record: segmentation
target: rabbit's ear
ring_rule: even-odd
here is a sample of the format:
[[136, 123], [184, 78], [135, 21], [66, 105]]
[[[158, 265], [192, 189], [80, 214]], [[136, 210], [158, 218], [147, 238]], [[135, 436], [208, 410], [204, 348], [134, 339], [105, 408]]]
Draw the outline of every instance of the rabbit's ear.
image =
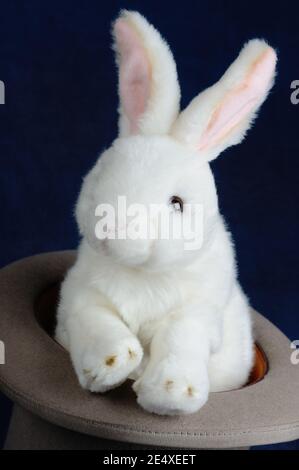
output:
[[173, 126], [172, 133], [175, 137], [203, 154], [207, 160], [212, 160], [222, 151], [226, 148], [241, 142], [252, 123], [260, 106], [264, 101], [274, 81], [276, 63], [277, 59], [275, 51], [262, 40], [255, 39], [247, 43], [236, 60], [217, 83], [197, 96], [181, 114]]
[[177, 77], [176, 66], [171, 52], [167, 44], [156, 30], [138, 13], [124, 10], [113, 25], [114, 46], [119, 72], [119, 96], [120, 100], [119, 111], [119, 132], [121, 136], [140, 133], [147, 135], [168, 133], [178, 115], [180, 96], [180, 90]]

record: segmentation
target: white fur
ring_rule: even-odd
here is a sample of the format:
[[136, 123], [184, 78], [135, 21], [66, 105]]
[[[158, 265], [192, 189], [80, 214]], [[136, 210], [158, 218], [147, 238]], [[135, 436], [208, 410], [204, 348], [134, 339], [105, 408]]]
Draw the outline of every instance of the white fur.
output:
[[[140, 37], [140, 43], [150, 63], [151, 77], [151, 94], [146, 111], [142, 117], [139, 124], [139, 132], [146, 135], [157, 134], [166, 134], [169, 130], [179, 112], [180, 93], [180, 89], [177, 77], [176, 65], [168, 45], [161, 37], [158, 31], [146, 21], [144, 17], [137, 12], [130, 12], [123, 10], [120, 17], [128, 22]], [[123, 113], [121, 98], [120, 103], [119, 136], [127, 136], [129, 132], [127, 116]], [[117, 44], [115, 44], [117, 64], [120, 60], [117, 48]]]
[[[76, 209], [76, 214], [82, 238], [76, 263], [69, 271], [62, 285], [56, 334], [58, 341], [69, 350], [77, 375], [82, 386], [94, 392], [102, 392], [114, 387], [130, 377], [135, 380], [134, 386], [139, 404], [149, 411], [164, 414], [188, 413], [197, 411], [206, 402], [209, 392], [238, 388], [246, 382], [252, 365], [253, 355], [253, 343], [248, 302], [238, 283], [232, 242], [218, 209], [216, 189], [208, 160], [215, 157], [216, 148], [200, 151], [197, 144], [218, 102], [224, 100], [227, 89], [238, 90], [248, 68], [268, 46], [263, 42], [256, 40], [250, 43], [213, 91], [196, 100], [174, 123], [179, 96], [175, 67], [168, 47], [155, 30], [137, 13], [125, 12], [121, 18], [137, 29], [151, 59], [153, 81], [150, 102], [139, 124], [139, 135], [130, 135], [125, 116], [121, 114], [120, 136], [101, 157], [84, 181]], [[201, 203], [204, 207], [204, 239], [202, 247], [193, 252], [184, 249], [184, 239], [174, 240], [97, 240], [94, 233], [96, 220], [94, 213], [95, 207], [102, 202], [116, 205], [118, 195], [125, 195], [129, 203], [138, 202], [147, 206], [152, 203], [167, 203], [172, 195], [178, 195], [190, 204]], [[238, 126], [233, 126], [217, 146], [217, 151], [242, 139], [258, 107], [264, 100], [273, 80], [274, 71], [267, 77], [259, 77], [263, 85], [263, 90]], [[172, 134], [166, 135], [172, 125]]]
[[276, 59], [276, 55], [273, 49], [269, 47], [265, 41], [256, 39], [248, 42], [243, 48], [237, 58], [218, 82], [201, 93], [195, 98], [191, 102], [175, 122], [171, 133], [177, 138], [192, 148], [199, 147], [201, 138], [209, 122], [217, 108], [226, 98], [232, 92], [238, 89], [239, 84], [246, 83], [246, 78], [257, 59], [267, 51], [269, 54], [269, 60], [264, 73], [270, 75], [263, 77], [264, 79], [253, 91], [251, 98], [254, 99], [250, 108], [242, 120], [240, 119], [237, 126], [232, 129], [234, 131], [228, 133], [225, 138], [220, 140], [205, 151], [204, 157], [209, 161], [215, 158], [227, 147], [238, 144], [242, 141], [255, 118], [259, 108], [266, 98], [273, 84], [275, 72]]

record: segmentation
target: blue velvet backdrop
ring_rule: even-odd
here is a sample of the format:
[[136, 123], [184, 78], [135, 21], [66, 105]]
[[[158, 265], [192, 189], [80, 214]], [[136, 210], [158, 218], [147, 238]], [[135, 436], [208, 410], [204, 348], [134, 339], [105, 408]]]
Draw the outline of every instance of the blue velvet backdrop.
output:
[[[93, 165], [98, 153], [116, 137], [116, 77], [113, 55], [110, 49], [110, 23], [121, 7], [137, 9], [156, 25], [169, 42], [176, 58], [182, 88], [183, 106], [202, 89], [217, 80], [236, 55], [244, 42], [253, 37], [265, 37], [279, 52], [278, 76], [275, 87], [243, 145], [229, 149], [213, 164], [222, 210], [234, 235], [239, 263], [240, 280], [254, 307], [261, 311], [292, 339], [299, 338], [298, 317], [298, 245], [296, 241], [298, 229], [299, 107], [290, 103], [290, 83], [299, 77], [299, 2], [206, 0], [198, 1], [107, 1], [93, 0], [1, 1], [0, 20], [0, 78], [6, 85], [6, 104], [0, 106], [0, 148], [1, 242], [0, 265], [39, 252], [77, 247], [78, 237], [72, 213], [83, 175]], [[0, 445], [5, 433], [10, 405], [4, 397], [0, 397]], [[273, 447], [278, 448], [299, 448], [298, 442]]]

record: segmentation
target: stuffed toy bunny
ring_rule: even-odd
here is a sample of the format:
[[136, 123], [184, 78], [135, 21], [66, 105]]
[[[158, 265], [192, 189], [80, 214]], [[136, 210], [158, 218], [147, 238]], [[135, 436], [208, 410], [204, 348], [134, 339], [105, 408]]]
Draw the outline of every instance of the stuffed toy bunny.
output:
[[[194, 413], [207, 402], [209, 392], [234, 389], [245, 385], [253, 363], [253, 339], [248, 302], [237, 280], [237, 273], [232, 240], [218, 209], [216, 188], [209, 163], [225, 149], [242, 141], [273, 84], [277, 55], [265, 41], [256, 39], [247, 42], [236, 60], [216, 84], [199, 94], [183, 111], [179, 110], [180, 92], [175, 63], [168, 46], [157, 31], [137, 12], [123, 11], [113, 25], [114, 44], [119, 72], [119, 135], [110, 148], [103, 153], [84, 181], [76, 208], [76, 216], [82, 238], [76, 262], [67, 274], [62, 286], [55, 337], [69, 352], [81, 386], [93, 392], [104, 392], [131, 378], [138, 403], [146, 410], [160, 414]], [[186, 249], [184, 235], [167, 239], [160, 236], [139, 238], [117, 236], [128, 224], [123, 212], [117, 211], [117, 224], [109, 226], [107, 230], [113, 237], [97, 237], [95, 227], [97, 222], [96, 207], [104, 202], [116, 208], [120, 194], [125, 197], [128, 204], [141, 204], [146, 207], [153, 203], [164, 205], [174, 221], [194, 216], [184, 208], [198, 204], [203, 207], [203, 241], [195, 250]], [[150, 220], [153, 225], [158, 226], [157, 220]]]

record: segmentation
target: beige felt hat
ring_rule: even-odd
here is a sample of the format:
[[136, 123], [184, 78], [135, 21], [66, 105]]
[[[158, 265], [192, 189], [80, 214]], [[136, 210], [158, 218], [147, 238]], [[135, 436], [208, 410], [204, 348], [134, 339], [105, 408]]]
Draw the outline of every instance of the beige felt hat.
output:
[[56, 305], [60, 283], [66, 271], [74, 261], [75, 253], [69, 251], [43, 254], [24, 259], [10, 265], [0, 271], [0, 340], [5, 343], [6, 364], [0, 366], [0, 388], [15, 404], [6, 444], [6, 449], [66, 449], [105, 449], [170, 448], [234, 448], [288, 441], [299, 438], [299, 365], [292, 365], [290, 342], [276, 327], [260, 314], [253, 312], [256, 343], [256, 363], [248, 385], [238, 390], [211, 394], [207, 404], [197, 413], [185, 416], [165, 417], [149, 414], [138, 406], [129, 381], [121, 387], [103, 395], [89, 393], [79, 386], [67, 352], [50, 337], [55, 323]]

